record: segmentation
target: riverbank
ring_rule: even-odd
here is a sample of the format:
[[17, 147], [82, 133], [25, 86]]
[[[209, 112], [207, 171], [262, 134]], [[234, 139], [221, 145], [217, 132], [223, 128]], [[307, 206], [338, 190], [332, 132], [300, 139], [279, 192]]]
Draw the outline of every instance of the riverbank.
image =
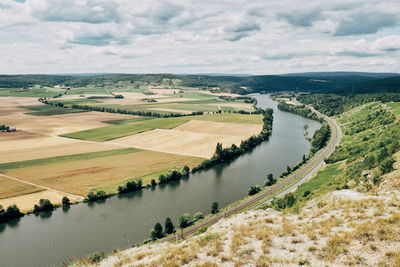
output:
[[[286, 169], [287, 165], [294, 166], [301, 160], [304, 154], [308, 154], [311, 145], [304, 135], [304, 125], [308, 125], [310, 136], [320, 127], [320, 123], [278, 110], [277, 103], [268, 98], [267, 95], [258, 96], [258, 106], [265, 108], [270, 107], [274, 109], [273, 131], [269, 141], [262, 143], [249, 153], [243, 154], [232, 162], [219, 164], [207, 170], [201, 171], [191, 175], [190, 179], [184, 179], [161, 186], [119, 196], [115, 196], [103, 201], [90, 204], [79, 204], [74, 206], [66, 212], [60, 209], [44, 217], [31, 215], [26, 216], [11, 227], [7, 225], [0, 233], [0, 238], [16, 241], [6, 246], [0, 245], [0, 255], [1, 263], [6, 266], [12, 264], [36, 266], [46, 266], [68, 262], [70, 257], [75, 258], [98, 251], [108, 254], [116, 248], [127, 248], [140, 243], [149, 236], [149, 231], [157, 221], [163, 221], [169, 216], [174, 224], [183, 213], [194, 214], [198, 212], [208, 215], [212, 202], [218, 202], [221, 209], [228, 205], [246, 196], [249, 186], [257, 184], [263, 184], [267, 174], [272, 173], [276, 178]], [[22, 255], [14, 253], [17, 249], [13, 244], [19, 244], [18, 250], [26, 248], [29, 252]], [[62, 242], [52, 242], [55, 240], [62, 240]]]

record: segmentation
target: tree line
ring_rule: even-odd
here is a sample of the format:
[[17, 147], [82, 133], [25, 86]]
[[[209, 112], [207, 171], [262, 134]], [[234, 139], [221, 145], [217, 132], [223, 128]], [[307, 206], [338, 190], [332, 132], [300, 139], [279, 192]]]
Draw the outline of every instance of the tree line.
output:
[[251, 137], [241, 142], [240, 146], [233, 144], [228, 148], [223, 148], [222, 143], [217, 143], [215, 152], [211, 159], [206, 160], [201, 163], [197, 166], [192, 169], [192, 172], [196, 172], [202, 169], [208, 168], [217, 164], [230, 161], [247, 152], [251, 151], [255, 147], [264, 141], [268, 140], [272, 132], [273, 116], [273, 110], [269, 108], [265, 110], [258, 109], [257, 112], [263, 114], [263, 128], [260, 134]]

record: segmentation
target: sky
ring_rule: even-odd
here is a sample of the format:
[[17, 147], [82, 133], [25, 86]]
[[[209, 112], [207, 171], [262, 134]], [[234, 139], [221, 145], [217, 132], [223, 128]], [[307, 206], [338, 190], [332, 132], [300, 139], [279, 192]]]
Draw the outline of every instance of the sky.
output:
[[0, 0], [0, 74], [52, 73], [219, 73], [242, 74], [269, 74], [320, 71], [400, 72], [400, 0], [394, 0], [238, 0], [29, 0]]

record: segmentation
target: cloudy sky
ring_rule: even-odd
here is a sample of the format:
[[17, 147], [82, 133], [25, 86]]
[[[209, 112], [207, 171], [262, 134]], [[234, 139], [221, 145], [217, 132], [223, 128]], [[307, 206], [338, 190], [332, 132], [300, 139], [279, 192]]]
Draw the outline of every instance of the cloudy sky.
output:
[[19, 73], [96, 73], [100, 72], [137, 73], [226, 73], [269, 74], [312, 71], [351, 71], [400, 72], [400, 4], [399, 0], [226, 0], [19, 0], [0, 0], [0, 73], [6, 74]]

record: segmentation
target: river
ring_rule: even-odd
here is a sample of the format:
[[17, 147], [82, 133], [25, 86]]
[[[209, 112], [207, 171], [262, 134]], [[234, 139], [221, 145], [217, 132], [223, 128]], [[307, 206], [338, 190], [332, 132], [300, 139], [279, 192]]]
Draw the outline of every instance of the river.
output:
[[310, 137], [320, 127], [320, 123], [300, 116], [278, 110], [276, 102], [270, 99], [268, 95], [257, 95], [258, 106], [262, 108], [270, 107], [274, 109], [273, 131], [269, 141], [263, 143], [250, 152], [241, 156], [229, 164], [221, 164], [210, 169], [193, 174], [188, 179], [135, 193], [112, 197], [103, 202], [91, 204], [83, 203], [71, 206], [69, 210], [58, 209], [52, 213], [46, 213], [39, 216], [29, 215], [7, 224], [0, 225], [0, 266], [58, 266], [72, 258], [80, 257], [95, 251], [101, 251], [108, 253], [117, 248], [127, 248], [134, 244], [138, 244], [149, 237], [149, 230], [157, 222], [164, 224], [165, 218], [170, 217], [175, 224], [179, 216], [186, 212], [192, 214], [200, 211], [205, 214], [209, 213], [212, 202], [216, 201], [222, 207], [246, 196], [248, 187], [257, 184], [262, 185], [268, 172], [277, 176], [285, 170], [288, 165], [293, 166], [299, 162], [304, 154], [308, 154], [311, 147], [304, 134], [304, 126], [308, 125], [308, 132]]

